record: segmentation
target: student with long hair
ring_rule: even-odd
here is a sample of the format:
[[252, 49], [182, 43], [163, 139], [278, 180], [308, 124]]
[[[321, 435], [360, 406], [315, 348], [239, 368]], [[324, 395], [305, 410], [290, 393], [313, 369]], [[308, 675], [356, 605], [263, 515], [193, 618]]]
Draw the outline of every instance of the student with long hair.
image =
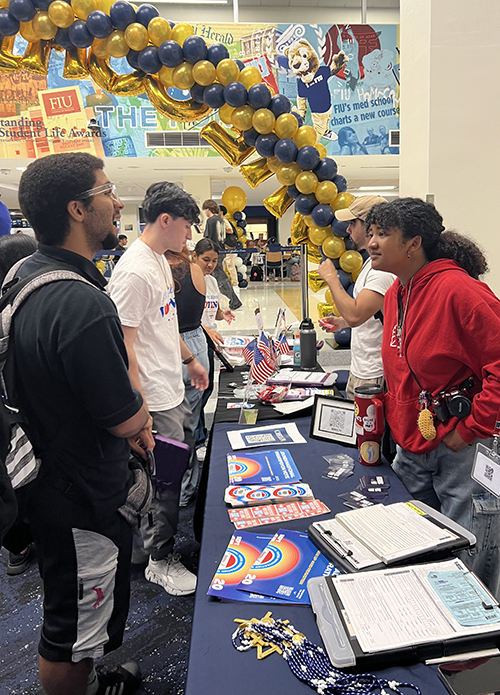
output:
[[[374, 206], [367, 216], [368, 248], [374, 269], [393, 273], [399, 278], [385, 294], [382, 353], [387, 389], [385, 396], [385, 414], [398, 449], [393, 467], [413, 497], [425, 502], [470, 530], [477, 538], [476, 548], [463, 552], [463, 560], [485, 583], [498, 598], [500, 594], [500, 501], [471, 478], [476, 443], [491, 438], [500, 404], [500, 302], [487, 285], [477, 279], [487, 271], [485, 256], [475, 243], [455, 232], [445, 231], [442, 218], [434, 206], [415, 198], [404, 198]], [[455, 410], [447, 394], [458, 389], [471, 405]]]

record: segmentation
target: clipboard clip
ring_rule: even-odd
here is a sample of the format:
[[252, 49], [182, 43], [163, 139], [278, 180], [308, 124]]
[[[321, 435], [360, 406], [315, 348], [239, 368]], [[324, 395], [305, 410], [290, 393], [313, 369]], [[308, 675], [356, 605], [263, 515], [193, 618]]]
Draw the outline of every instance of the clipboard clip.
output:
[[328, 529], [326, 529], [318, 523], [318, 525], [324, 535], [328, 537], [328, 542], [339, 556], [342, 560], [353, 555], [353, 552], [342, 544], [342, 542], [334, 538], [332, 532]]

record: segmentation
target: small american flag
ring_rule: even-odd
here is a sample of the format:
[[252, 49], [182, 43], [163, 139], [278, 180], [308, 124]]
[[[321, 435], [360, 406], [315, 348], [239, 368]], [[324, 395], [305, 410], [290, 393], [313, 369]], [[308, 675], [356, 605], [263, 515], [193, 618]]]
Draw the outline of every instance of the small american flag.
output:
[[275, 370], [275, 360], [272, 359], [272, 351], [268, 339], [262, 332], [255, 347], [252, 364], [251, 363], [250, 374], [251, 378], [258, 383], [263, 383], [272, 375]]
[[254, 352], [255, 348], [255, 340], [253, 340], [250, 342], [243, 348], [242, 355], [247, 365], [251, 365], [253, 361]]
[[283, 355], [288, 355], [291, 353], [287, 338], [285, 334], [283, 333], [278, 340], [274, 340], [275, 349], [276, 353]]

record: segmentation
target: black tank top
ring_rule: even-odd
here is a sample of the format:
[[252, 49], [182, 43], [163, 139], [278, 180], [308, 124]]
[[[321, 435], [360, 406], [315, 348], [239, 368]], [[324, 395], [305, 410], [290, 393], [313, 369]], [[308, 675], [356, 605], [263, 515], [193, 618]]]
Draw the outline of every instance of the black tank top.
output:
[[188, 262], [176, 265], [171, 268], [175, 286], [175, 298], [177, 307], [179, 327], [180, 334], [195, 330], [200, 327], [205, 304], [205, 296], [198, 291], [193, 282]]

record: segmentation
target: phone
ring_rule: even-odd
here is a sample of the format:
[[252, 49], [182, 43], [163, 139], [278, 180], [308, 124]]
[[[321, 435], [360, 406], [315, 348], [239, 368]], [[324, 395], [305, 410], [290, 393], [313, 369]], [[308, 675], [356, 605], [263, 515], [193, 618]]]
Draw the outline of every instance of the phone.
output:
[[500, 654], [499, 656], [487, 657], [466, 660], [441, 664], [438, 668], [439, 676], [449, 691], [453, 695], [500, 695]]

